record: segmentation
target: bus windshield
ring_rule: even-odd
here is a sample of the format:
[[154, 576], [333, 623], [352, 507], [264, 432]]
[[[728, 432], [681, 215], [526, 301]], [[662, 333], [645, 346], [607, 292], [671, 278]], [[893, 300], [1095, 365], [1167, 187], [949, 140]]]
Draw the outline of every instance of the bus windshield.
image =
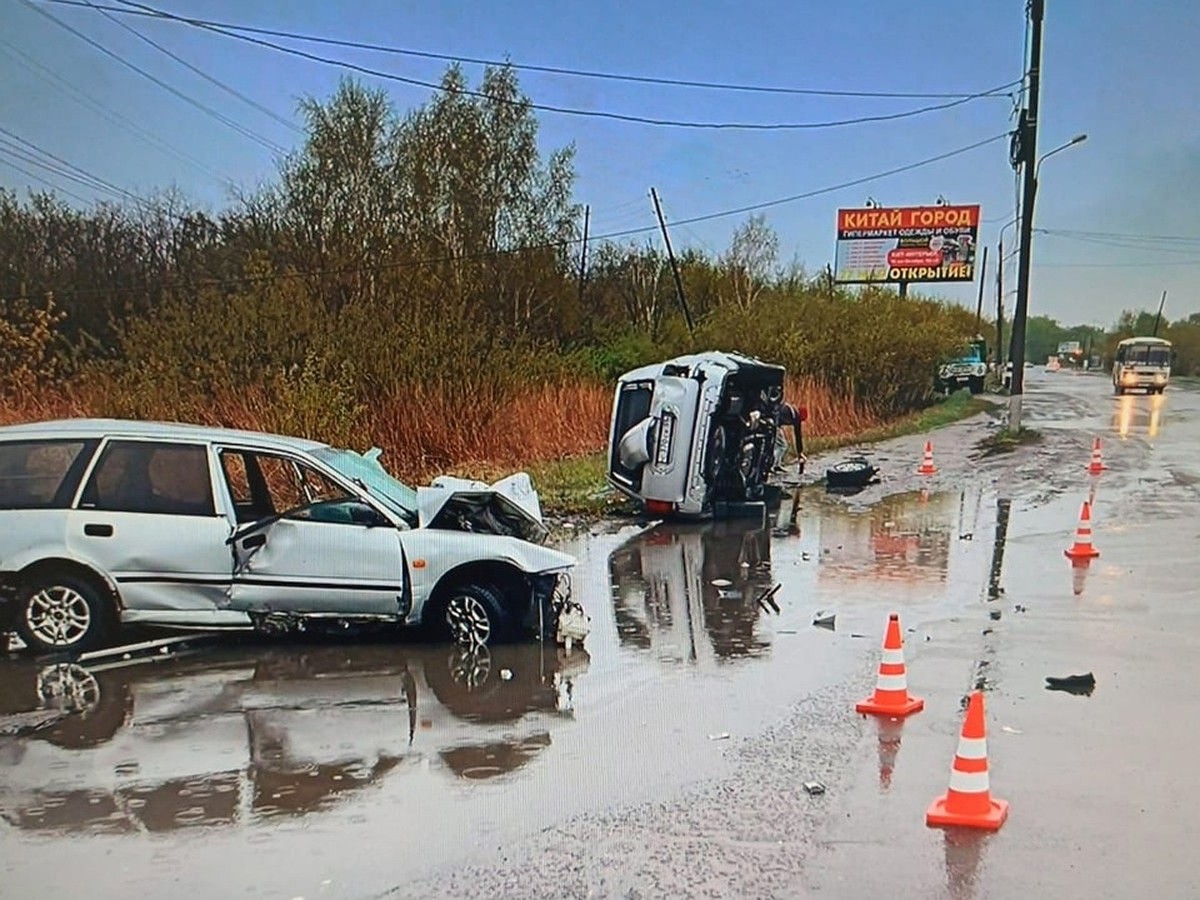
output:
[[1169, 347], [1157, 345], [1133, 344], [1125, 347], [1125, 362], [1132, 365], [1169, 366], [1171, 361]]

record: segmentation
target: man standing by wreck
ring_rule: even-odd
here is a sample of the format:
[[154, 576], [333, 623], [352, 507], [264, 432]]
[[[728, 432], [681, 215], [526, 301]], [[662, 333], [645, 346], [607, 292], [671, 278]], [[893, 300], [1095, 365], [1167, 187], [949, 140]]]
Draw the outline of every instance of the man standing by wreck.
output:
[[795, 440], [795, 450], [798, 457], [798, 473], [803, 474], [807, 459], [804, 453], [802, 425], [807, 419], [807, 410], [804, 406], [798, 407], [784, 401], [781, 405], [778, 426], [776, 433], [774, 449], [775, 463], [774, 467], [777, 472], [783, 470], [783, 460], [787, 452], [788, 442], [784, 432], [784, 427], [792, 427]]

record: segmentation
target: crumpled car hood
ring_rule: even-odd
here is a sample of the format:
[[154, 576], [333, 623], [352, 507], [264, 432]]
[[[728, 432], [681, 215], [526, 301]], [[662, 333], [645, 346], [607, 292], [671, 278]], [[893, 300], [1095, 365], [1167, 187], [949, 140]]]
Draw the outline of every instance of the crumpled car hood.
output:
[[418, 528], [446, 528], [484, 533], [508, 534], [538, 544], [544, 542], [549, 532], [543, 522], [539, 497], [528, 474], [523, 472], [513, 474], [490, 485], [484, 482], [447, 476], [435, 478], [429, 486], [417, 488]]

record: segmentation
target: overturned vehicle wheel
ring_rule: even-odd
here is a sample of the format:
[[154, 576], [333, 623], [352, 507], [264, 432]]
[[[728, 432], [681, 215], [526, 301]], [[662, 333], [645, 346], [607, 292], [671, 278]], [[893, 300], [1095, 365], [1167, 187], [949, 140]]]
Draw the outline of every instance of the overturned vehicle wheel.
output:
[[865, 458], [859, 457], [838, 463], [826, 470], [826, 487], [832, 489], [861, 489], [877, 481], [878, 469]]

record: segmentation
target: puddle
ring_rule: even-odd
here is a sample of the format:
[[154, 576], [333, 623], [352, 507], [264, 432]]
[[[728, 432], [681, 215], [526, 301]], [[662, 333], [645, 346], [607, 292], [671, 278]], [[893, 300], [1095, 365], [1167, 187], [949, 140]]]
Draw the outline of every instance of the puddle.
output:
[[[662, 798], [683, 785], [730, 770], [742, 741], [778, 721], [797, 701], [864, 670], [892, 610], [901, 613], [906, 630], [976, 602], [985, 589], [996, 497], [978, 488], [968, 491], [915, 490], [868, 502], [805, 490], [766, 521], [705, 522], [574, 535], [563, 546], [581, 560], [573, 582], [594, 623], [584, 651], [516, 645], [473, 654], [408, 642], [280, 643], [249, 641], [195, 649], [180, 658], [47, 670], [25, 661], [0, 661], [0, 719], [24, 714], [19, 730], [0, 737], [0, 819], [17, 835], [89, 857], [95, 866], [128, 848], [171, 854], [168, 868], [146, 881], [220, 870], [236, 857], [242, 886], [283, 891], [280, 872], [302, 870], [319, 882], [330, 857], [356, 854], [364, 843], [419, 820], [430, 833], [457, 835], [405, 858], [356, 856], [355, 878], [364, 884], [396, 883], [471, 855], [473, 846], [499, 846], [580, 813]], [[900, 734], [880, 734], [880, 783], [889, 782]], [[74, 837], [112, 835], [117, 844], [76, 841]]]

